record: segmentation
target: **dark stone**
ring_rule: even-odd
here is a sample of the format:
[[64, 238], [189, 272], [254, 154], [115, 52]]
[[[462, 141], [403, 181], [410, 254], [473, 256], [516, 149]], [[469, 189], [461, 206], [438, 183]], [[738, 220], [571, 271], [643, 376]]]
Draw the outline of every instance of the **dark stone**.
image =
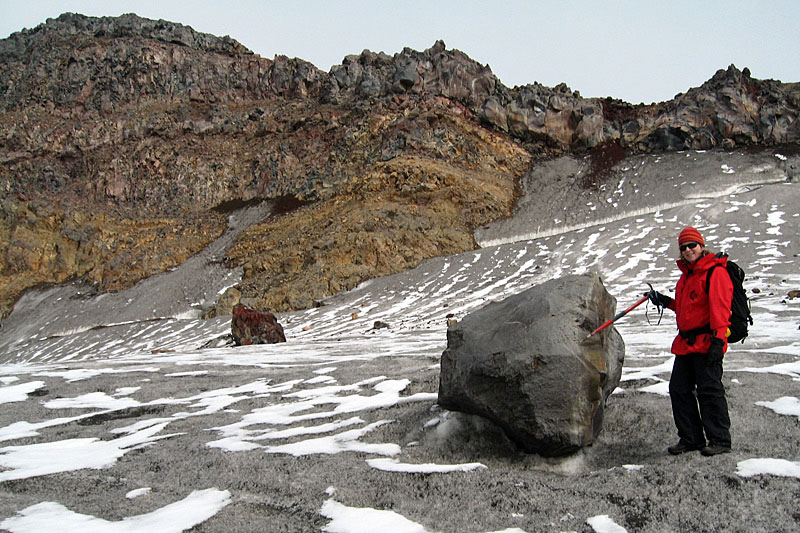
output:
[[655, 130], [645, 141], [649, 149], [657, 151], [675, 151], [682, 150], [687, 148], [685, 139], [680, 130], [675, 128], [662, 127]]
[[412, 62], [408, 62], [410, 63], [398, 65], [396, 68], [395, 77], [395, 84], [396, 92], [405, 92], [411, 90], [419, 80], [419, 76], [416, 63]]
[[271, 312], [258, 311], [240, 304], [233, 308], [231, 327], [232, 336], [236, 345], [267, 344], [286, 342], [283, 328]]
[[92, 416], [78, 420], [76, 424], [85, 426], [90, 425], [97, 425], [116, 420], [135, 418], [163, 413], [165, 410], [165, 405], [145, 405], [121, 409], [108, 412], [102, 412]]
[[498, 424], [524, 451], [545, 456], [559, 456], [571, 453], [594, 442], [602, 427], [605, 401], [619, 383], [624, 355], [624, 342], [613, 326], [586, 340], [591, 331], [614, 316], [616, 301], [605, 289], [597, 273], [552, 280], [501, 301], [491, 303], [448, 328], [446, 349], [442, 355], [438, 403], [444, 408], [480, 415]]

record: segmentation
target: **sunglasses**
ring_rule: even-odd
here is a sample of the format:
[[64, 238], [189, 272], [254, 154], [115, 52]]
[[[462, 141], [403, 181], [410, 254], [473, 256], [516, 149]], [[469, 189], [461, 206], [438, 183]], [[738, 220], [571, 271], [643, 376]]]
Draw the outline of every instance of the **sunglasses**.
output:
[[680, 253], [681, 252], [685, 251], [688, 247], [689, 249], [693, 249], [698, 246], [699, 246], [699, 243], [694, 242], [690, 242], [679, 246]]

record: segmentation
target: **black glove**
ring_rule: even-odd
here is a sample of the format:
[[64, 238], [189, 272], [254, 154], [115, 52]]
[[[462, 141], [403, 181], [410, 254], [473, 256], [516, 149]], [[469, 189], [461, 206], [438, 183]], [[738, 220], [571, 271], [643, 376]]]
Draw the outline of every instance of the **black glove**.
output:
[[670, 297], [665, 295], [654, 290], [652, 290], [645, 293], [644, 295], [648, 297], [651, 303], [652, 303], [658, 307], [668, 307], [674, 300]]
[[721, 364], [723, 359], [723, 355], [724, 341], [716, 337], [712, 336], [711, 340], [711, 344], [707, 356], [707, 361], [706, 359], [707, 366], [712, 366], [716, 364]]

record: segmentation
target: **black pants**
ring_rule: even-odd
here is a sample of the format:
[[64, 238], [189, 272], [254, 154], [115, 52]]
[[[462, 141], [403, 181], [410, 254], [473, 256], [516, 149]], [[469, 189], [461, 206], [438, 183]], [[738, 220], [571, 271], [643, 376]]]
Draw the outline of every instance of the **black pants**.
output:
[[721, 381], [723, 369], [721, 361], [707, 366], [707, 354], [676, 355], [669, 385], [669, 389], [674, 419], [680, 441], [690, 445], [703, 445], [707, 438], [710, 444], [731, 447], [730, 422], [724, 386]]

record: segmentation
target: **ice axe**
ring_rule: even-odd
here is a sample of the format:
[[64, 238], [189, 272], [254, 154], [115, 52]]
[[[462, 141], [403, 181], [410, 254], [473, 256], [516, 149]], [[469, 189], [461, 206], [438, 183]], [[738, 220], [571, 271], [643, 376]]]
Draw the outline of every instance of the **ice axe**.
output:
[[596, 329], [589, 335], [583, 340], [585, 341], [622, 318], [632, 310], [648, 300], [649, 296], [647, 294], [644, 296], [635, 303], [623, 311], [622, 311]]

